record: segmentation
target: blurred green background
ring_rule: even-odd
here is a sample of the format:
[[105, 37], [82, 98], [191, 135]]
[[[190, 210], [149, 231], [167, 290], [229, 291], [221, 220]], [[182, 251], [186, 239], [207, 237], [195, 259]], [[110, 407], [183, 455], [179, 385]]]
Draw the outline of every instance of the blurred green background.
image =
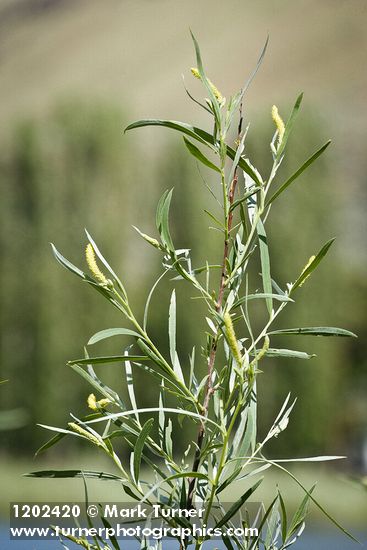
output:
[[[271, 214], [269, 236], [274, 277], [282, 285], [295, 279], [307, 260], [330, 237], [338, 238], [326, 261], [301, 290], [297, 302], [279, 321], [277, 326], [340, 325], [358, 334], [359, 339], [294, 339], [294, 347], [318, 354], [311, 362], [269, 361], [260, 383], [260, 431], [265, 431], [288, 391], [299, 398], [288, 430], [271, 449], [272, 456], [343, 454], [349, 458], [336, 466], [339, 476], [364, 476], [367, 470], [366, 271], [366, 91], [367, 3], [363, 0], [240, 1], [98, 0], [6, 0], [0, 1], [0, 91], [1, 141], [0, 266], [0, 378], [10, 381], [1, 387], [1, 438], [0, 457], [3, 510], [9, 498], [42, 496], [49, 482], [19, 479], [19, 473], [52, 465], [75, 464], [86, 450], [69, 441], [33, 462], [33, 453], [48, 435], [34, 424], [65, 425], [70, 411], [85, 414], [89, 388], [65, 365], [68, 359], [83, 355], [83, 347], [93, 332], [123, 323], [101, 298], [59, 267], [52, 257], [49, 242], [54, 242], [65, 256], [84, 268], [85, 226], [126, 283], [135, 309], [141, 312], [151, 284], [160, 271], [160, 257], [138, 238], [131, 225], [153, 235], [155, 206], [162, 190], [175, 187], [171, 222], [177, 247], [190, 247], [198, 264], [207, 256], [216, 262], [218, 239], [202, 212], [212, 201], [201, 179], [213, 180], [204, 168], [201, 175], [178, 134], [154, 128], [123, 135], [123, 127], [137, 118], [173, 118], [209, 128], [207, 118], [187, 99], [180, 75], [198, 96], [202, 91], [188, 70], [195, 64], [189, 28], [198, 36], [208, 74], [227, 98], [240, 87], [254, 67], [268, 32], [271, 38], [266, 58], [245, 99], [245, 121], [251, 123], [247, 144], [252, 163], [265, 172], [271, 159], [269, 144], [274, 129], [269, 110], [275, 102], [285, 118], [300, 90], [305, 92], [304, 105], [277, 181], [283, 181], [320, 145], [331, 137], [334, 142], [327, 152], [277, 204]], [[202, 312], [183, 285], [179, 289], [179, 347], [184, 357], [194, 344], [201, 346], [198, 329], [203, 326]], [[162, 285], [154, 302], [151, 330], [160, 345], [167, 346], [165, 321], [171, 284]], [[360, 518], [364, 494], [344, 480], [326, 483], [328, 497], [333, 486], [336, 496], [348, 495], [348, 510]], [[100, 375], [123, 392], [119, 368], [108, 366]], [[156, 398], [140, 376], [140, 403]], [[324, 466], [314, 477], [327, 477], [329, 469]]]

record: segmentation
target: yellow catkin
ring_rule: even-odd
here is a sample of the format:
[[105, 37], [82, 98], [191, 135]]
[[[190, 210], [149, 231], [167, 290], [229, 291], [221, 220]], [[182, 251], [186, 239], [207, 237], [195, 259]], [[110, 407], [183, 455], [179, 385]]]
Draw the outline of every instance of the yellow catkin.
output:
[[272, 118], [277, 128], [278, 134], [278, 145], [282, 142], [285, 130], [285, 126], [283, 121], [279, 114], [278, 109], [274, 104], [272, 107]]
[[[301, 277], [304, 273], [308, 268], [314, 260], [315, 259], [315, 255], [314, 255], [310, 257], [307, 263], [301, 273]], [[299, 287], [301, 287], [303, 285], [310, 275], [309, 273], [305, 278], [300, 284]]]
[[104, 274], [102, 273], [97, 264], [95, 253], [93, 247], [89, 242], [86, 248], [86, 260], [89, 268], [93, 276], [101, 283], [107, 285], [108, 281]]
[[230, 314], [226, 312], [223, 318], [224, 322], [227, 341], [230, 348], [238, 366], [242, 366], [242, 356], [238, 344], [232, 321]]
[[79, 425], [75, 423], [72, 422], [67, 425], [73, 430], [83, 436], [89, 440], [94, 444], [98, 446], [103, 446], [101, 441], [95, 436], [83, 428]]
[[192, 67], [191, 70], [192, 73], [194, 77], [200, 80], [201, 80], [201, 77], [197, 68]]
[[[224, 102], [224, 98], [221, 93], [213, 83], [207, 78], [209, 85], [214, 96], [215, 96], [219, 103], [223, 103]], [[200, 80], [201, 80], [201, 77], [199, 72], [198, 69], [193, 67], [192, 69], [191, 67], [191, 71], [194, 77]]]
[[87, 399], [87, 402], [88, 406], [91, 410], [96, 411], [98, 410], [96, 398], [94, 394], [90, 394]]
[[104, 398], [97, 401], [95, 396], [94, 394], [90, 394], [87, 399], [87, 403], [89, 408], [94, 411], [98, 411], [99, 409], [104, 408], [108, 405], [112, 403], [112, 401], [108, 398]]

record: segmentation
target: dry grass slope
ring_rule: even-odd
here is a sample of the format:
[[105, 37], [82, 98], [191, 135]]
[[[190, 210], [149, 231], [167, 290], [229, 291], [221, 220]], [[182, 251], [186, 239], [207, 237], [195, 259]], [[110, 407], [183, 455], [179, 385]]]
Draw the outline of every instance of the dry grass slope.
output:
[[313, 99], [337, 111], [344, 120], [360, 126], [362, 122], [359, 113], [363, 104], [366, 86], [365, 65], [367, 6], [364, 0], [334, 1], [300, 0], [296, 3], [284, 0], [280, 3], [270, 3], [265, 0], [229, 0], [225, 3], [214, 0], [171, 2], [167, 0], [106, 0], [102, 2], [95, 0], [1, 0], [0, 7], [1, 40], [0, 45], [0, 114], [4, 131], [13, 118], [30, 113], [43, 114], [60, 96], [73, 95], [114, 100], [123, 105], [127, 100], [130, 110], [139, 115], [183, 116], [190, 107], [184, 100], [179, 106], [176, 99], [183, 96], [180, 74], [191, 66], [194, 57], [187, 30], [191, 27], [200, 39], [209, 72], [219, 75], [218, 84], [226, 95], [240, 86], [244, 75], [249, 73], [269, 31], [271, 38], [271, 45], [263, 68], [251, 93], [255, 105], [269, 98], [269, 87], [271, 82], [271, 95], [278, 103], [283, 96], [292, 97], [300, 90], [305, 89], [309, 100]]

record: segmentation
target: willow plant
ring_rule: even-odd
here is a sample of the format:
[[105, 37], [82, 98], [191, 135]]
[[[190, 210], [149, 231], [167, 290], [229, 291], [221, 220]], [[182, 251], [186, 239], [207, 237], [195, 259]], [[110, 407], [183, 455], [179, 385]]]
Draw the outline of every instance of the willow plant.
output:
[[[118, 473], [114, 474], [79, 470], [36, 472], [29, 475], [40, 477], [79, 477], [114, 481], [120, 484], [123, 492], [135, 501], [189, 510], [199, 505], [205, 510], [204, 525], [213, 517], [216, 528], [232, 525], [236, 513], [250, 500], [256, 500], [256, 490], [264, 478], [259, 476], [271, 468], [287, 473], [306, 493], [295, 514], [288, 518], [283, 496], [279, 489], [270, 504], [263, 504], [258, 536], [222, 538], [227, 548], [281, 550], [294, 543], [303, 530], [309, 502], [313, 502], [332, 522], [345, 531], [313, 497], [313, 488], [306, 488], [287, 467], [287, 462], [332, 460], [341, 457], [329, 456], [282, 460], [269, 457], [266, 452], [267, 443], [286, 429], [294, 403], [288, 394], [264, 440], [259, 440], [257, 432], [257, 377], [266, 375], [267, 362], [276, 356], [308, 361], [313, 356], [305, 351], [277, 348], [277, 337], [298, 336], [350, 337], [355, 335], [342, 328], [314, 326], [276, 329], [276, 321], [286, 307], [291, 307], [298, 297], [298, 291], [326, 255], [333, 241], [329, 241], [308, 260], [296, 280], [282, 286], [272, 278], [266, 226], [270, 211], [302, 174], [328, 147], [329, 141], [316, 150], [287, 181], [279, 182], [278, 174], [302, 99], [302, 93], [297, 99], [286, 123], [274, 105], [271, 110], [275, 131], [270, 144], [272, 166], [269, 174], [263, 176], [246, 155], [245, 146], [249, 129], [244, 127], [242, 111], [245, 93], [265, 54], [266, 43], [252, 76], [241, 90], [227, 100], [206, 75], [197, 41], [193, 37], [197, 66], [190, 71], [204, 86], [205, 100], [199, 101], [186, 90], [189, 96], [210, 117], [212, 132], [182, 122], [152, 119], [139, 121], [127, 126], [126, 131], [148, 126], [161, 126], [181, 133], [188, 152], [217, 175], [221, 196], [211, 189], [222, 214], [206, 211], [222, 236], [222, 263], [218, 266], [207, 260], [204, 266], [194, 267], [189, 249], [176, 249], [170, 230], [169, 213], [173, 190], [164, 191], [156, 211], [157, 237], [152, 237], [137, 229], [142, 238], [162, 255], [163, 271], [147, 297], [143, 320], [136, 316], [124, 284], [104, 257], [88, 232], [86, 254], [87, 272], [75, 266], [53, 247], [54, 256], [65, 267], [103, 296], [127, 322], [127, 327], [102, 330], [90, 338], [83, 358], [70, 361], [69, 366], [92, 385], [94, 391], [87, 400], [91, 413], [83, 418], [73, 417], [66, 429], [43, 426], [57, 433], [39, 451], [45, 450], [66, 436], [73, 436], [98, 449], [110, 458]], [[208, 328], [203, 337], [202, 355], [193, 351], [187, 359], [178, 356], [176, 344], [176, 293], [172, 292], [168, 310], [169, 356], [157, 346], [149, 331], [149, 309], [153, 293], [163, 277], [170, 277], [179, 284], [189, 284], [193, 294], [205, 303]], [[109, 362], [123, 365], [129, 402], [125, 403], [121, 396], [102, 382], [96, 371]], [[135, 369], [141, 369], [146, 377], [157, 381], [157, 402], [146, 408], [139, 407], [134, 390]], [[196, 437], [181, 456], [177, 456], [172, 438], [172, 419], [176, 416], [196, 426]], [[116, 337], [128, 337], [134, 341], [119, 356], [94, 356], [90, 351], [97, 342]], [[120, 548], [117, 539], [108, 542], [97, 537], [92, 542], [82, 539], [75, 542], [86, 548]], [[262, 329], [256, 332], [249, 304], [264, 304], [265, 319]], [[181, 549], [193, 545], [199, 550], [209, 537], [194, 535], [176, 543]], [[123, 440], [131, 449], [129, 464], [115, 449], [115, 443]], [[223, 495], [234, 494], [240, 485], [244, 491], [229, 508], [224, 508]], [[249, 266], [259, 261], [262, 266], [258, 281], [249, 281]], [[158, 548], [162, 543], [141, 538], [141, 548]], [[189, 519], [166, 519], [168, 525], [187, 526]], [[167, 406], [167, 395], [176, 402], [175, 406]], [[205, 376], [199, 376], [204, 362], [206, 366]]]

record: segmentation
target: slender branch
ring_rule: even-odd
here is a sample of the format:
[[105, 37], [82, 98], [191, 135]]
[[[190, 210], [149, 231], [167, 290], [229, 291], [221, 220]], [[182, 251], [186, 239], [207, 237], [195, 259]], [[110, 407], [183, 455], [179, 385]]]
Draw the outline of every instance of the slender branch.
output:
[[[215, 308], [218, 314], [222, 308], [227, 277], [227, 263], [229, 252], [230, 236], [233, 220], [233, 212], [230, 208], [234, 201], [235, 193], [238, 181], [238, 171], [236, 166], [234, 176], [229, 188], [228, 197], [224, 176], [224, 167], [223, 165], [222, 178], [222, 182], [224, 198], [224, 204], [225, 226], [226, 226], [224, 244], [222, 265], [220, 282], [219, 286], [218, 299]], [[208, 416], [210, 400], [214, 392], [213, 383], [213, 373], [217, 351], [218, 341], [218, 336], [214, 336], [212, 340], [208, 363], [208, 376], [203, 404], [203, 410], [202, 414], [205, 418]], [[200, 423], [196, 444], [196, 449], [193, 464], [192, 471], [197, 472], [200, 466], [201, 452], [205, 434], [205, 424], [204, 421]], [[195, 477], [190, 480], [189, 485], [187, 501], [187, 509], [193, 508], [193, 500], [196, 483]], [[241, 134], [243, 117], [242, 116], [242, 101], [239, 110], [238, 141], [239, 143]], [[229, 207], [227, 211], [226, 202]]]

